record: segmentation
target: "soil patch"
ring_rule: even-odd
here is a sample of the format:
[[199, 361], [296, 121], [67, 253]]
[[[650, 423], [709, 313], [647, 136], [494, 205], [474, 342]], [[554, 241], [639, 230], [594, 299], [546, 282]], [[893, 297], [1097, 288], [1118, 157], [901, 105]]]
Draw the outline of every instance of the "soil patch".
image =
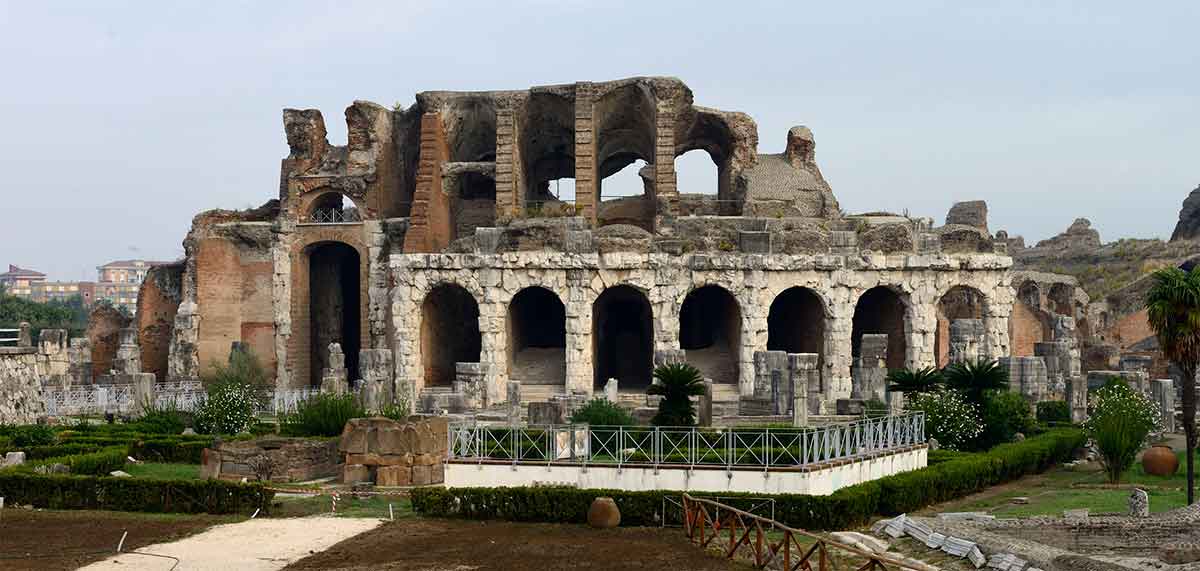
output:
[[339, 543], [327, 550], [296, 562], [286, 569], [391, 570], [431, 571], [522, 570], [545, 571], [553, 569], [624, 571], [651, 569], [727, 570], [744, 568], [691, 545], [680, 528], [623, 528], [599, 530], [579, 525], [538, 524], [414, 518], [388, 523], [372, 531]]
[[0, 516], [0, 570], [71, 570], [114, 554], [123, 533], [129, 531], [123, 548], [127, 551], [194, 534], [215, 524], [233, 521], [229, 517], [167, 515], [88, 511], [36, 511], [6, 508]]

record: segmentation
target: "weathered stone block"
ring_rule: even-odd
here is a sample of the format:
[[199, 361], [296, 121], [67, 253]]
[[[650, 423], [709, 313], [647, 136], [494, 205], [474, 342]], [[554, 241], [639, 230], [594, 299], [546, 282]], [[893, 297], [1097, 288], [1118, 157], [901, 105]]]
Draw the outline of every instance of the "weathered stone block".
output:
[[359, 464], [348, 464], [344, 466], [342, 476], [342, 483], [358, 483], [370, 481], [370, 471], [367, 466]]
[[428, 485], [432, 483], [432, 471], [430, 465], [415, 465], [411, 468], [412, 472], [411, 485], [418, 486]]
[[219, 452], [208, 448], [202, 449], [201, 458], [200, 479], [215, 479], [219, 477], [222, 471], [221, 460]]
[[739, 243], [739, 248], [742, 253], [753, 254], [769, 254], [771, 249], [770, 238], [770, 233], [763, 231], [738, 231]]
[[411, 467], [396, 465], [398, 466], [382, 466], [376, 470], [376, 486], [390, 487], [411, 486]]

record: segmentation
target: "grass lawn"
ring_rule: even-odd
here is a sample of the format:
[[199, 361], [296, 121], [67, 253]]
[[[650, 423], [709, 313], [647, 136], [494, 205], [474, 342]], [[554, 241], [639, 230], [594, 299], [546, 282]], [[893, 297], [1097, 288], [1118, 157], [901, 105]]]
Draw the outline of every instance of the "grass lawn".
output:
[[[335, 515], [339, 517], [363, 517], [389, 519], [389, 503], [396, 519], [416, 516], [408, 496], [390, 495], [373, 495], [359, 500], [347, 492], [341, 494]], [[308, 496], [286, 496], [276, 495], [271, 510], [271, 517], [301, 517], [310, 515], [331, 513], [332, 501], [330, 495]]]
[[[1131, 487], [1141, 487], [1149, 493], [1151, 512], [1161, 512], [1186, 506], [1186, 480], [1183, 462], [1184, 452], [1179, 452], [1180, 467], [1175, 476], [1163, 477], [1146, 474], [1138, 462], [1123, 475], [1120, 487], [1108, 487], [1106, 478], [1098, 464], [1080, 465], [1072, 468], [1057, 467], [1043, 474], [1029, 476], [962, 499], [935, 506], [925, 511], [932, 513], [950, 511], [984, 511], [999, 517], [1026, 517], [1042, 515], [1062, 516], [1063, 510], [1088, 508], [1093, 514], [1106, 513], [1126, 513]], [[1028, 497], [1028, 504], [1013, 504], [1013, 498]]]
[[156, 480], [183, 480], [198, 479], [200, 470], [200, 465], [187, 464], [153, 463], [147, 462], [139, 464], [127, 463], [123, 470], [136, 478]]

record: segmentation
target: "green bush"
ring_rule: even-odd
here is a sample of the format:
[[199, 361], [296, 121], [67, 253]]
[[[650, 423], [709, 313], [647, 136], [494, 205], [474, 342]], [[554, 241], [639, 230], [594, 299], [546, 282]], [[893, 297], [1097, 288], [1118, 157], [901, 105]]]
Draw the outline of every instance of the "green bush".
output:
[[603, 398], [594, 398], [578, 409], [570, 416], [570, 423], [587, 424], [594, 426], [631, 426], [636, 424], [635, 420], [628, 411]]
[[122, 446], [112, 446], [93, 452], [51, 457], [24, 464], [19, 467], [24, 472], [34, 472], [37, 467], [58, 464], [66, 465], [72, 475], [106, 476], [114, 471], [123, 469], [127, 460], [127, 449]]
[[703, 395], [705, 390], [702, 376], [696, 367], [685, 363], [671, 363], [654, 368], [653, 375], [656, 382], [648, 387], [647, 394], [662, 396], [658, 411], [650, 422], [656, 426], [691, 426], [696, 424], [695, 408], [690, 397]]
[[907, 400], [906, 409], [910, 411], [919, 411], [925, 413], [926, 434], [937, 441], [941, 447], [951, 450], [964, 450], [978, 437], [982, 430], [982, 423], [975, 405], [965, 399], [960, 392], [950, 389], [941, 389], [933, 392], [912, 394]]
[[19, 449], [23, 447], [49, 445], [55, 443], [57, 439], [57, 435], [51, 427], [43, 425], [21, 425], [15, 426], [0, 426], [0, 434], [9, 440], [11, 446]]
[[1064, 401], [1044, 401], [1036, 403], [1036, 417], [1039, 422], [1048, 423], [1069, 423], [1071, 419], [1069, 402]]
[[399, 403], [391, 403], [384, 406], [379, 410], [377, 416], [384, 417], [399, 422], [405, 422], [410, 414], [411, 408], [406, 401]]
[[140, 440], [132, 442], [128, 445], [128, 455], [140, 460], [162, 463], [200, 464], [202, 459], [202, 449], [212, 447], [212, 439], [204, 440], [185, 440], [174, 438], [161, 438], [163, 439]]
[[239, 484], [213, 480], [197, 480], [179, 481], [87, 476], [40, 475], [8, 471], [0, 473], [0, 496], [5, 497], [8, 504], [30, 505], [37, 508], [52, 509], [76, 509], [171, 513], [248, 514], [259, 508], [268, 508], [274, 493], [257, 484]]
[[983, 415], [983, 430], [974, 445], [976, 450], [987, 450], [996, 445], [1013, 441], [1017, 433], [1028, 435], [1034, 430], [1035, 424], [1028, 402], [1019, 393], [1008, 391], [992, 391], [984, 396]]
[[142, 415], [133, 423], [141, 433], [177, 435], [194, 422], [192, 414], [182, 410], [173, 404], [169, 404], [161, 407], [153, 404], [146, 404]]
[[228, 383], [213, 386], [209, 390], [205, 402], [198, 407], [195, 413], [195, 428], [197, 432], [208, 434], [235, 434], [245, 431], [255, 420], [254, 413], [257, 402], [256, 392], [250, 385]]
[[1137, 454], [1146, 443], [1149, 435], [1160, 423], [1160, 411], [1149, 398], [1120, 381], [1110, 382], [1092, 394], [1088, 420], [1083, 424], [1087, 435], [1093, 440], [1108, 479], [1112, 483], [1119, 483], [1121, 474], [1133, 465]]
[[291, 436], [336, 436], [341, 434], [345, 425], [349, 420], [368, 416], [367, 412], [352, 394], [336, 395], [328, 393], [320, 393], [297, 404], [296, 412], [283, 415], [281, 433]]
[[[1021, 442], [1001, 445], [986, 453], [971, 454], [938, 452], [940, 460], [926, 468], [843, 488], [827, 496], [796, 494], [767, 495], [722, 493], [721, 496], [749, 503], [770, 499], [775, 501], [775, 519], [787, 525], [813, 530], [847, 529], [866, 524], [872, 517], [910, 512], [925, 506], [975, 493], [985, 488], [1041, 471], [1069, 458], [1085, 439], [1079, 429], [1066, 428], [1053, 430]], [[523, 521], [585, 523], [588, 507], [596, 496], [610, 496], [617, 502], [625, 525], [659, 525], [664, 516], [662, 512], [665, 496], [678, 502], [679, 491], [649, 491], [639, 492], [551, 487], [501, 488], [441, 488], [423, 487], [412, 490], [412, 503], [417, 512], [432, 516]]]

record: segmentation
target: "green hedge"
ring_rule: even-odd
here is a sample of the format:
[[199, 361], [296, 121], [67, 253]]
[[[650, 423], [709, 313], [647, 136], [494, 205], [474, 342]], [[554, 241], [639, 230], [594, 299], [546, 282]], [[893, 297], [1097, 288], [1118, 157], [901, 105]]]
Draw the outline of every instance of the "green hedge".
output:
[[151, 462], [201, 464], [202, 449], [212, 447], [212, 440], [180, 440], [172, 438], [165, 439], [143, 440], [132, 442], [129, 446], [129, 455], [137, 459]]
[[[828, 496], [785, 494], [771, 496], [751, 494], [719, 494], [746, 502], [774, 498], [776, 519], [788, 525], [812, 530], [845, 529], [864, 524], [874, 517], [909, 512], [931, 504], [964, 496], [1025, 475], [1042, 471], [1059, 462], [1067, 460], [1086, 439], [1078, 429], [1055, 429], [1022, 442], [1002, 445], [984, 453], [941, 456], [941, 461], [923, 469], [899, 474], [841, 489]], [[661, 518], [664, 496], [678, 500], [679, 491], [654, 491], [586, 490], [556, 487], [524, 487], [520, 488], [416, 488], [411, 495], [416, 512], [434, 516], [525, 521], [583, 523], [592, 500], [599, 495], [612, 497], [621, 511], [623, 523], [630, 525], [657, 525]]]
[[31, 471], [38, 466], [60, 464], [68, 466], [71, 474], [80, 475], [106, 476], [114, 471], [123, 469], [127, 460], [127, 449], [123, 446], [116, 446], [102, 449], [94, 452], [52, 457], [25, 464], [20, 466], [22, 471]]
[[77, 509], [172, 513], [246, 514], [268, 506], [274, 494], [258, 484], [239, 484], [214, 480], [172, 481], [90, 476], [47, 476], [22, 473], [0, 472], [0, 496], [6, 497], [6, 503], [53, 509]]

